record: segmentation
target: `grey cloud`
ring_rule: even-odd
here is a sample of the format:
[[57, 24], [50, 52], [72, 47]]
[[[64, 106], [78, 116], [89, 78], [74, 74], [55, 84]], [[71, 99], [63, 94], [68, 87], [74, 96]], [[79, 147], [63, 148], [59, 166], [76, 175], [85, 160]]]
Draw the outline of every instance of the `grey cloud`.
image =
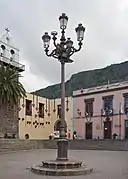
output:
[[75, 60], [74, 64], [66, 66], [66, 78], [69, 78], [72, 73], [77, 72], [83, 70], [97, 68], [102, 67], [109, 64], [118, 62], [126, 60], [128, 56], [128, 25], [127, 21], [128, 17], [128, 4], [126, 0], [96, 0], [78, 0], [80, 1], [72, 0], [57, 0], [53, 1], [49, 0], [17, 0], [10, 0], [12, 1], [4, 0], [0, 0], [0, 22], [1, 20], [0, 32], [2, 32], [5, 27], [9, 26], [12, 32], [13, 38], [18, 42], [20, 49], [23, 53], [26, 61], [28, 61], [30, 65], [30, 72], [38, 76], [41, 76], [45, 79], [51, 83], [55, 83], [60, 81], [60, 71], [59, 64], [56, 60], [47, 58], [44, 53], [43, 46], [41, 41], [41, 37], [45, 31], [50, 31], [55, 30], [59, 31], [59, 26], [58, 17], [62, 12], [66, 12], [69, 17], [69, 20], [67, 32], [67, 36], [71, 36], [75, 43], [73, 44], [77, 45], [76, 40], [76, 35], [74, 30], [78, 23], [81, 22], [87, 27], [85, 37], [83, 48], [80, 52], [71, 58]]

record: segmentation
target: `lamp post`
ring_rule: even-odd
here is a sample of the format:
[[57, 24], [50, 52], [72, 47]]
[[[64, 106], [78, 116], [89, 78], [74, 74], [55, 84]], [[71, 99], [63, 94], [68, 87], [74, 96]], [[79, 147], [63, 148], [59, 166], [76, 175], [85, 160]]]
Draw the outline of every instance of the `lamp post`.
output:
[[67, 63], [71, 63], [74, 61], [69, 58], [74, 54], [74, 53], [80, 51], [80, 50], [82, 46], [82, 42], [84, 38], [84, 36], [85, 28], [81, 25], [83, 24], [78, 24], [78, 26], [75, 30], [77, 34], [78, 48], [77, 50], [73, 45], [73, 42], [70, 37], [66, 39], [65, 35], [65, 31], [67, 27], [68, 18], [65, 13], [61, 13], [63, 14], [59, 17], [60, 24], [61, 34], [60, 42], [58, 43], [56, 42], [58, 33], [55, 31], [54, 31], [50, 34], [52, 35], [53, 43], [55, 48], [49, 54], [49, 49], [51, 37], [46, 31], [42, 37], [42, 38], [44, 45], [44, 50], [45, 52], [48, 57], [52, 57], [56, 59], [60, 62], [61, 66], [61, 117], [60, 134], [60, 138], [57, 143], [58, 145], [57, 160], [59, 160], [63, 161], [68, 160], [68, 156], [67, 151], [68, 151], [67, 146], [68, 146], [68, 142], [66, 138], [65, 125], [65, 84], [65, 64]]

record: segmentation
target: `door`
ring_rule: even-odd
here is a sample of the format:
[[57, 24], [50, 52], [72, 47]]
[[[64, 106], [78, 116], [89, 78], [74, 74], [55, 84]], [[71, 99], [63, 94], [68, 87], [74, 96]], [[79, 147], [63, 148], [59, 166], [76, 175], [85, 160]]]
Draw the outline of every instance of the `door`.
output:
[[104, 139], [111, 139], [112, 135], [111, 125], [111, 121], [105, 121], [104, 124]]
[[92, 122], [88, 123], [86, 123], [86, 137], [85, 135], [86, 139], [92, 139]]
[[125, 138], [128, 139], [128, 120], [125, 120]]

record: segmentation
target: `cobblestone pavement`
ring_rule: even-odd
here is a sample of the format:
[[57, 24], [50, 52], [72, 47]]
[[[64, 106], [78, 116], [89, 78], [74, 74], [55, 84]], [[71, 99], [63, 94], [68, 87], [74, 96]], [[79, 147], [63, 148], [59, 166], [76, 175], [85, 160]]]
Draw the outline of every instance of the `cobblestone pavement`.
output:
[[[61, 177], [62, 178], [85, 179], [128, 179], [128, 152], [120, 152], [112, 151], [114, 152], [106, 151], [69, 151], [69, 155], [71, 159], [74, 159], [83, 160], [85, 164], [94, 168], [94, 172], [91, 174], [85, 176], [67, 177]], [[32, 173], [28, 168], [34, 164], [40, 164], [42, 160], [49, 159], [55, 159], [56, 151], [54, 150], [32, 150], [30, 151], [22, 151], [5, 154], [0, 154], [0, 179], [52, 179], [59, 178], [59, 177], [43, 176]]]

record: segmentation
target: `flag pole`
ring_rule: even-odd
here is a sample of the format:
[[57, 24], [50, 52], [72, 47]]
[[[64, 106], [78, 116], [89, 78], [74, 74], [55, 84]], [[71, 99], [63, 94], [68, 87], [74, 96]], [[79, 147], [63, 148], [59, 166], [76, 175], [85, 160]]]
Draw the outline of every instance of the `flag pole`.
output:
[[121, 103], [120, 103], [119, 116], [119, 138], [121, 141]]

